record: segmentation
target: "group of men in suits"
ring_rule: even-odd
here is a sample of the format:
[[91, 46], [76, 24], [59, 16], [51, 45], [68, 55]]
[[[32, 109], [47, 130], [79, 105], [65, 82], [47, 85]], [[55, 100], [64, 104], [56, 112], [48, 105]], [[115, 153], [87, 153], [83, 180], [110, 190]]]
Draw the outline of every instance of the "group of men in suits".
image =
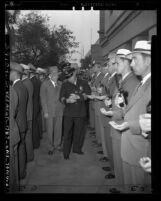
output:
[[33, 161], [34, 157], [34, 150], [39, 148], [43, 132], [46, 131], [48, 155], [53, 155], [54, 153], [63, 151], [64, 159], [69, 159], [72, 145], [73, 145], [73, 152], [77, 154], [83, 154], [82, 149], [85, 137], [86, 129], [85, 124], [86, 126], [87, 109], [86, 105], [87, 95], [91, 93], [88, 82], [77, 78], [77, 70], [73, 68], [67, 63], [64, 68], [63, 75], [59, 70], [57, 66], [48, 67], [48, 73], [46, 79], [41, 79], [35, 67], [31, 64], [26, 65], [24, 64], [19, 64], [15, 62], [10, 62], [10, 141], [10, 190], [11, 192], [19, 189], [20, 181], [26, 177], [26, 166], [28, 162]]
[[98, 154], [104, 154], [100, 161], [105, 162], [109, 161], [111, 167], [103, 167], [103, 170], [110, 172], [104, 177], [107, 179], [111, 179], [115, 178], [117, 183], [117, 187], [109, 189], [111, 193], [130, 192], [135, 189], [132, 187], [137, 186], [137, 192], [141, 192], [146, 187], [151, 184], [151, 175], [144, 171], [147, 162], [148, 162], [151, 155], [151, 135], [149, 134], [151, 131], [151, 114], [148, 114], [147, 107], [151, 102], [151, 43], [148, 41], [137, 41], [133, 51], [126, 49], [120, 49], [115, 53], [113, 52], [109, 53], [106, 63], [102, 68], [100, 64], [96, 63], [93, 68], [93, 73], [91, 83], [92, 94], [90, 98], [90, 121], [91, 133], [97, 139], [93, 142], [93, 146], [102, 147], [103, 152], [99, 151]]
[[21, 64], [14, 62], [10, 62], [10, 192], [19, 190], [20, 185], [20, 181], [24, 179], [27, 173], [26, 171], [27, 163], [34, 160], [34, 149], [38, 149], [40, 145], [40, 140], [42, 137], [42, 133], [44, 128], [42, 128], [42, 123], [41, 104], [39, 95], [40, 91], [41, 82], [36, 71], [36, 68], [31, 64], [27, 65]]

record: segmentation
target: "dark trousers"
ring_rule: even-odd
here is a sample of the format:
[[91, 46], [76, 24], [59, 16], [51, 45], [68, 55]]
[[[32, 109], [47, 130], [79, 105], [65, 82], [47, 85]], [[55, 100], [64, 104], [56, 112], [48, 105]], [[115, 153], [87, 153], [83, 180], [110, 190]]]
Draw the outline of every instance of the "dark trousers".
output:
[[18, 144], [14, 145], [16, 146], [10, 146], [10, 181], [9, 179], [10, 187], [10, 192], [14, 192], [19, 191], [19, 182], [18, 167], [18, 155], [17, 150]]
[[73, 145], [73, 151], [76, 152], [80, 152], [83, 146], [84, 141], [85, 137], [85, 117], [69, 117], [65, 116], [64, 119], [64, 136], [63, 151], [64, 155], [68, 155], [70, 154], [72, 143]]
[[22, 179], [24, 178], [26, 171], [26, 153], [25, 138], [25, 133], [20, 133], [20, 139], [21, 137], [20, 142], [18, 148], [18, 158], [19, 174], [19, 178]]
[[31, 120], [26, 123], [28, 123], [28, 127], [25, 138], [26, 151], [27, 155], [27, 162], [29, 162], [33, 160], [34, 158], [33, 141], [32, 143], [32, 120]]
[[32, 128], [33, 136], [32, 134], [33, 138], [33, 148], [35, 149], [39, 148], [40, 144], [41, 131], [40, 127], [39, 123], [40, 125], [40, 121], [39, 114], [35, 115], [37, 116], [33, 115], [33, 121]]

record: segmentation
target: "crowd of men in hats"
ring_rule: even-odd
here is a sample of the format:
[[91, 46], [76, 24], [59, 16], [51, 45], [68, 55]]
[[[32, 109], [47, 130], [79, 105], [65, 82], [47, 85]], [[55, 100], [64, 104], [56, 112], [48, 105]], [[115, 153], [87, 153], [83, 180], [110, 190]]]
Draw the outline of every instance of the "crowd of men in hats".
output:
[[120, 49], [116, 52], [109, 52], [107, 61], [102, 65], [96, 62], [90, 70], [90, 81], [87, 76], [82, 80], [75, 68], [70, 67], [70, 63], [64, 64], [62, 74], [57, 66], [53, 66], [49, 67], [47, 72], [40, 68], [36, 68], [31, 64], [26, 65], [13, 62], [10, 63], [10, 79], [11, 83], [10, 90], [10, 190], [13, 191], [19, 190], [19, 184], [20, 180], [25, 178], [26, 174], [26, 164], [34, 159], [34, 150], [39, 148], [42, 135], [46, 131], [48, 142], [48, 154], [52, 156], [55, 152], [62, 151], [65, 160], [70, 160], [70, 152], [83, 155], [83, 146], [85, 138], [87, 124], [89, 123], [91, 137], [96, 138], [92, 145], [103, 149], [97, 153], [104, 155], [99, 160], [103, 163], [109, 161], [110, 167], [103, 167], [103, 170], [108, 172], [104, 179], [116, 179], [116, 188], [110, 188], [110, 193], [130, 192], [132, 186], [138, 185], [139, 191], [147, 186], [151, 184], [151, 113], [151, 82], [151, 43], [148, 41], [137, 41], [133, 51], [126, 49]]

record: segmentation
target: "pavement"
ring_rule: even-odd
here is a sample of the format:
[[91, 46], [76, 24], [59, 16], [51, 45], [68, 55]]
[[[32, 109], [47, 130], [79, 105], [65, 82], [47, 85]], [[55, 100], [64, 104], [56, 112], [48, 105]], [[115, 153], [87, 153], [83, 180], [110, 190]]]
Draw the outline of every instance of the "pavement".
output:
[[20, 193], [87, 193], [108, 194], [111, 187], [115, 187], [116, 183], [115, 179], [105, 179], [105, 175], [109, 172], [102, 171], [102, 167], [109, 166], [108, 162], [100, 162], [99, 159], [104, 155], [96, 153], [103, 149], [97, 148], [92, 146], [92, 142], [94, 138], [90, 136], [88, 128], [87, 130], [83, 149], [84, 155], [80, 155], [73, 153], [70, 154], [70, 160], [64, 160], [62, 152], [58, 152], [50, 156], [46, 153], [48, 152], [47, 147], [47, 137], [45, 132], [41, 141], [40, 149], [34, 150], [34, 161], [27, 163], [27, 175], [25, 179], [21, 181], [21, 189]]

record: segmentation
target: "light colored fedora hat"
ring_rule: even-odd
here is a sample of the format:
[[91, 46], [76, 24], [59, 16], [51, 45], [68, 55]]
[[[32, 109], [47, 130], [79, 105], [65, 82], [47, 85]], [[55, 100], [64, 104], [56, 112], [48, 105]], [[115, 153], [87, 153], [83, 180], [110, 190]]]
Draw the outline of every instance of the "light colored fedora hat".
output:
[[142, 53], [146, 54], [151, 55], [151, 41], [141, 40], [143, 41], [137, 41], [135, 45], [134, 49], [132, 53]]
[[115, 54], [121, 58], [127, 59], [131, 60], [132, 58], [132, 52], [130, 50], [126, 49], [118, 49], [117, 53]]

